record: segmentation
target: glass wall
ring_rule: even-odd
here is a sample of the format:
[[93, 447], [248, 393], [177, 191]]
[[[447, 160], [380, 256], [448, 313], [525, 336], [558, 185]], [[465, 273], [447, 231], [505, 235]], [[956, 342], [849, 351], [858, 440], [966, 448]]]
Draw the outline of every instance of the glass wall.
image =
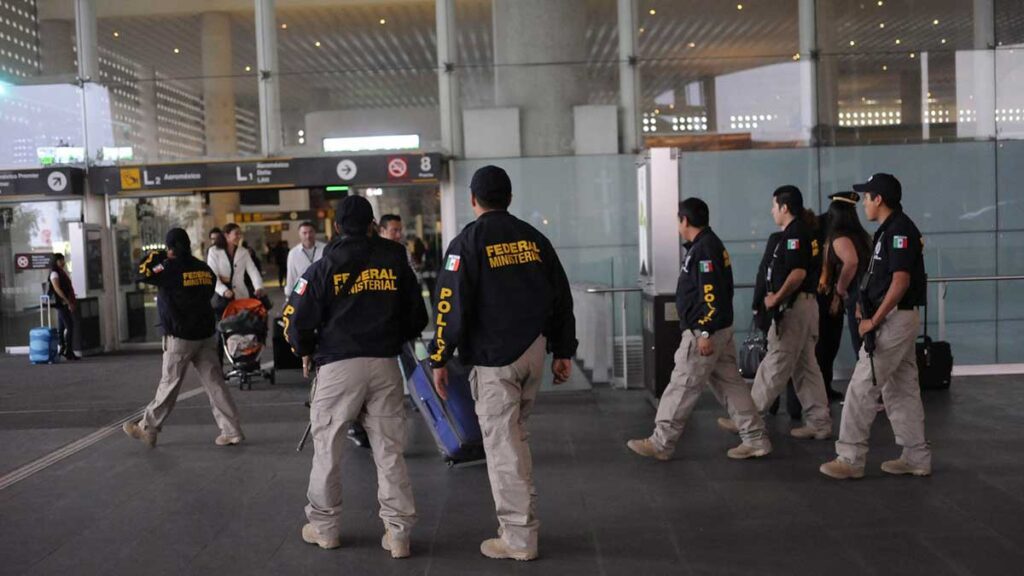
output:
[[435, 5], [433, 0], [363, 3], [326, 3], [319, 0], [298, 0], [278, 4], [277, 21], [278, 58], [280, 71], [280, 109], [283, 143], [290, 152], [307, 155], [325, 153], [325, 138], [397, 135], [416, 135], [422, 150], [441, 150], [438, 92]]
[[[69, 223], [81, 221], [82, 214], [82, 202], [78, 200], [62, 201], [22, 202], [15, 204], [0, 204], [0, 352], [7, 346], [23, 346], [27, 344], [29, 330], [38, 326], [40, 321], [40, 294], [45, 293], [45, 286], [49, 276], [49, 269], [24, 269], [16, 264], [17, 255], [33, 254], [48, 255], [55, 253], [65, 253], [71, 273]], [[55, 313], [51, 321], [56, 322]]]
[[148, 251], [162, 248], [167, 231], [175, 227], [185, 229], [192, 241], [194, 256], [204, 260], [206, 256], [203, 252], [206, 237], [203, 222], [204, 205], [200, 196], [194, 195], [129, 198], [115, 198], [110, 201], [110, 225], [114, 233], [115, 243], [115, 257], [118, 273], [117, 290], [118, 319], [121, 324], [120, 333], [124, 342], [159, 342], [161, 334], [158, 324], [155, 288], [135, 281], [137, 274], [137, 265]]
[[118, 0], [96, 0], [99, 79], [87, 86], [86, 105], [93, 128], [89, 130], [89, 157], [95, 163], [171, 161], [198, 158], [230, 158], [257, 154], [260, 150], [260, 115], [257, 88], [254, 4], [249, 0], [221, 0], [208, 11], [186, 10], [158, 0], [138, 0], [128, 3]]
[[[0, 167], [227, 158], [261, 154], [261, 127], [273, 127], [286, 155], [324, 154], [325, 139], [343, 136], [415, 135], [420, 150], [439, 150], [455, 157], [454, 190], [463, 190], [473, 169], [487, 161], [507, 166], [517, 187], [515, 211], [551, 234], [574, 281], [634, 286], [636, 151], [662, 145], [680, 149], [683, 193], [709, 198], [717, 227], [733, 252], [739, 282], [748, 281], [771, 227], [764, 198], [780, 183], [797, 183], [818, 210], [828, 194], [885, 169], [904, 180], [908, 209], [928, 236], [928, 266], [933, 277], [1017, 273], [1024, 199], [1021, 189], [1024, 130], [1024, 3], [1020, 0], [756, 0], [728, 2], [712, 0], [407, 0], [370, 2], [278, 1], [272, 23], [278, 96], [262, 107], [254, 3], [249, 0], [221, 0], [208, 6], [151, 1], [95, 0], [95, 31], [75, 19], [74, 0], [0, 0]], [[948, 285], [945, 315], [959, 362], [1012, 361], [1023, 315], [1015, 286], [979, 283]], [[240, 206], [224, 194], [209, 205], [207, 218], [219, 219]], [[457, 225], [469, 220], [464, 198], [458, 197]], [[96, 74], [77, 80], [94, 53]], [[79, 47], [79, 29], [95, 42]]]

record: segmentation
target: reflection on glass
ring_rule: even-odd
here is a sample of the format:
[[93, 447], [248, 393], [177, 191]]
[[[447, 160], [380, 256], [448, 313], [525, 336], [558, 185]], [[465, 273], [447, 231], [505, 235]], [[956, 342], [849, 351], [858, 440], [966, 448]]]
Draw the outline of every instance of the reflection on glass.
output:
[[47, 254], [57, 253], [70, 254], [68, 223], [82, 221], [82, 201], [70, 201], [23, 202], [16, 204], [0, 204], [0, 301], [0, 348], [8, 346], [26, 346], [28, 331], [39, 325], [39, 297], [43, 292], [48, 276], [48, 270], [15, 270], [15, 254]]
[[160, 336], [155, 299], [157, 290], [150, 286], [134, 282], [132, 270], [149, 250], [163, 249], [166, 233], [172, 228], [179, 227], [185, 229], [192, 241], [193, 255], [205, 261], [206, 233], [203, 222], [203, 201], [200, 195], [181, 195], [149, 198], [113, 198], [109, 200], [110, 222], [116, 241], [116, 256], [118, 272], [118, 315], [122, 340], [131, 342], [158, 341]]
[[78, 87], [70, 84], [40, 85], [28, 85], [20, 86], [0, 84], [0, 144], [0, 166], [11, 167], [31, 167], [64, 160], [78, 161], [82, 154], [84, 145], [82, 92]]

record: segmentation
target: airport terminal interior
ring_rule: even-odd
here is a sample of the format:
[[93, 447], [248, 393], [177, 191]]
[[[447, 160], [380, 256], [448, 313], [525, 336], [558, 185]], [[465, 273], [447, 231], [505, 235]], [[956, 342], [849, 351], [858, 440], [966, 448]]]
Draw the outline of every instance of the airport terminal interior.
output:
[[[1017, 574], [1024, 560], [1024, 274], [1024, 0], [0, 0], [0, 574], [881, 574]], [[450, 242], [474, 219], [470, 186], [475, 171], [490, 164], [506, 170], [512, 183], [511, 212], [550, 239], [571, 285], [579, 346], [569, 381], [556, 387], [548, 373], [529, 422], [541, 528], [538, 560], [525, 563], [485, 559], [478, 546], [498, 528], [484, 461], [452, 463], [440, 454], [428, 419], [408, 393], [406, 457], [419, 515], [407, 561], [381, 551], [375, 465], [369, 451], [348, 443], [342, 456], [344, 507], [339, 550], [321, 550], [301, 538], [314, 442], [295, 450], [309, 419], [310, 382], [275, 332], [287, 298], [285, 255], [308, 222], [321, 242], [331, 242], [339, 201], [352, 195], [367, 199], [377, 220], [394, 213], [431, 320], [413, 351], [421, 362], [436, 327], [436, 282]], [[735, 280], [735, 342], [741, 347], [756, 333], [751, 312], [759, 263], [773, 232], [772, 191], [793, 184], [815, 214], [829, 210], [830, 198], [877, 173], [892, 173], [902, 182], [903, 208], [923, 233], [928, 305], [919, 308], [923, 337], [949, 345], [953, 362], [949, 388], [921, 382], [927, 437], [935, 459], [930, 477], [892, 477], [878, 467], [900, 452], [885, 409], [874, 419], [864, 480], [831, 482], [817, 468], [836, 456], [834, 440], [796, 440], [786, 402], [764, 420], [775, 451], [760, 459], [736, 462], [725, 455], [737, 440], [715, 423], [725, 412], [709, 391], [701, 397], [670, 462], [639, 458], [625, 443], [650, 433], [681, 336], [674, 291], [687, 254], [679, 238], [677, 206], [684, 198], [699, 197], [710, 207], [710, 224], [728, 251]], [[212, 229], [237, 224], [259, 267], [270, 309], [261, 369], [271, 378], [227, 382], [246, 433], [241, 445], [222, 447], [198, 375], [190, 371], [156, 448], [148, 449], [121, 431], [154, 398], [164, 346], [156, 288], [138, 281], [139, 262], [176, 227], [188, 232], [195, 256], [206, 261]], [[71, 348], [82, 360], [35, 363], [29, 333], [58, 319], [46, 303], [53, 254], [62, 254], [78, 302]], [[836, 391], [845, 391], [858, 360], [845, 329], [834, 365]], [[844, 404], [829, 405], [837, 435]]]

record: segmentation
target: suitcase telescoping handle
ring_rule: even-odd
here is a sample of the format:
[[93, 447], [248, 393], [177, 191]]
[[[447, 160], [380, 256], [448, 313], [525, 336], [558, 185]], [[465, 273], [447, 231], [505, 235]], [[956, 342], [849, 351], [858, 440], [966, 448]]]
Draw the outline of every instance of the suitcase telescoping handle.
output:
[[[50, 297], [44, 294], [40, 296], [40, 326], [48, 328], [52, 328], [52, 319]], [[45, 321], [43, 320], [45, 315]]]

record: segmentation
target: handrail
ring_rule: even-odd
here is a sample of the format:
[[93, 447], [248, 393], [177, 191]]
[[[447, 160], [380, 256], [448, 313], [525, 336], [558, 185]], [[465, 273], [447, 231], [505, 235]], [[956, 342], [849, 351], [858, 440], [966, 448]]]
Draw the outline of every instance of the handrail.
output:
[[[972, 282], [1005, 281], [1024, 281], [1024, 275], [999, 275], [997, 276], [968, 276], [928, 278], [927, 283], [949, 283]], [[586, 293], [596, 294], [613, 293], [618, 293], [641, 292], [643, 288], [635, 288], [625, 287], [623, 288], [587, 288]], [[734, 289], [750, 289], [755, 288], [755, 284], [740, 283], [734, 285]]]
[[594, 294], [616, 293], [635, 292], [639, 292], [643, 290], [640, 288], [588, 288], [584, 291], [587, 293]]
[[970, 282], [995, 281], [1017, 281], [1024, 280], [1024, 275], [1001, 275], [999, 276], [972, 276], [950, 277], [928, 278], [928, 283], [947, 283]]

